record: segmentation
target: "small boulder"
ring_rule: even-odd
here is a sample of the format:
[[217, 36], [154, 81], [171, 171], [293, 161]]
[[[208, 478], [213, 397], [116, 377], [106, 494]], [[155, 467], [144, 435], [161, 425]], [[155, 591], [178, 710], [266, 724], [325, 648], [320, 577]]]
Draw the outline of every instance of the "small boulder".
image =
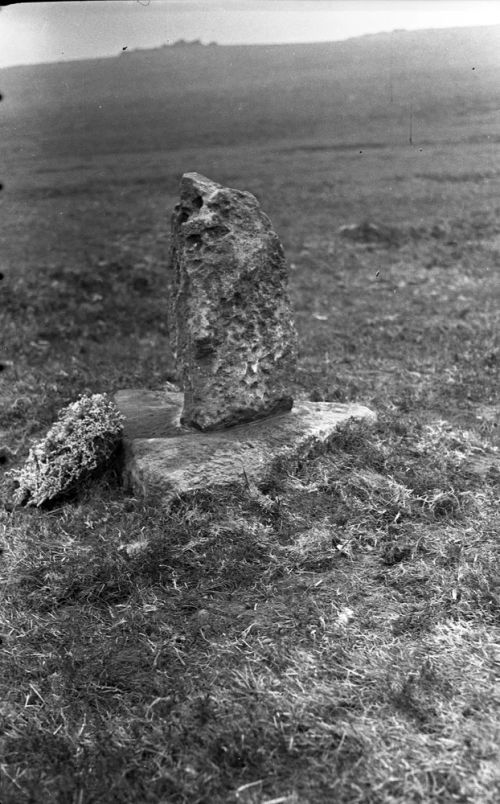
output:
[[115, 451], [121, 438], [123, 418], [111, 400], [104, 395], [96, 394], [90, 397], [84, 396], [60, 411], [58, 419], [50, 429], [45, 437], [30, 449], [28, 458], [23, 466], [10, 472], [15, 485], [14, 504], [39, 507], [72, 490], [85, 478], [106, 462]]
[[360, 223], [343, 225], [339, 228], [338, 233], [341, 237], [357, 242], [362, 243], [378, 244], [388, 246], [397, 246], [401, 245], [404, 239], [404, 233], [394, 226], [376, 223], [365, 220]]

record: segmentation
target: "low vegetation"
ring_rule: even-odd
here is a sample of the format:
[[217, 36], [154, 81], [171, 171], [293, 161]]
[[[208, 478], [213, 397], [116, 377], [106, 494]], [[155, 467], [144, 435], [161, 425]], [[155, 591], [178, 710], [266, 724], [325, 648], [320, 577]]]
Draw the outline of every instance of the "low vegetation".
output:
[[[269, 146], [137, 154], [96, 153], [92, 160], [16, 160], [0, 223], [2, 242], [2, 409], [1, 555], [0, 794], [1, 802], [217, 804], [418, 803], [495, 803], [500, 798], [500, 609], [498, 400], [500, 215], [498, 158], [493, 144], [469, 142], [464, 120], [462, 141], [440, 129], [434, 143], [334, 150], [321, 143], [290, 138], [285, 149]], [[169, 214], [184, 170], [198, 170], [221, 182], [255, 192], [281, 235], [290, 264], [290, 286], [301, 343], [295, 397], [366, 404], [379, 414], [376, 426], [344, 426], [327, 452], [304, 465], [282, 465], [264, 487], [178, 499], [168, 513], [151, 500], [124, 495], [117, 464], [50, 509], [14, 507], [8, 471], [23, 464], [33, 443], [48, 432], [60, 409], [82, 394], [110, 394], [123, 387], [157, 387], [176, 378], [166, 336], [165, 305]], [[339, 227], [355, 224], [348, 237]]]

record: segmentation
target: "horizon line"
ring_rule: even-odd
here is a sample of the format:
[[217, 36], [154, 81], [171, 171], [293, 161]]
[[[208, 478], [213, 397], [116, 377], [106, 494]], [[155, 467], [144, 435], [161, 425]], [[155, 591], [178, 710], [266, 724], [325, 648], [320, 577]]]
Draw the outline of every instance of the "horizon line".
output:
[[389, 30], [384, 30], [335, 39], [308, 41], [276, 42], [228, 43], [229, 42], [219, 43], [214, 40], [206, 42], [199, 38], [191, 40], [178, 39], [174, 42], [151, 47], [124, 48], [116, 53], [107, 55], [56, 59], [33, 62], [22, 62], [0, 66], [0, 71], [25, 67], [30, 67], [56, 65], [79, 62], [108, 60], [122, 57], [129, 53], [144, 53], [167, 49], [177, 49], [182, 47], [219, 48], [285, 47], [310, 46], [334, 44], [385, 35], [408, 33], [419, 33], [468, 29], [472, 30], [490, 28], [500, 28], [500, 22], [491, 24], [442, 26], [427, 28], [396, 28]]

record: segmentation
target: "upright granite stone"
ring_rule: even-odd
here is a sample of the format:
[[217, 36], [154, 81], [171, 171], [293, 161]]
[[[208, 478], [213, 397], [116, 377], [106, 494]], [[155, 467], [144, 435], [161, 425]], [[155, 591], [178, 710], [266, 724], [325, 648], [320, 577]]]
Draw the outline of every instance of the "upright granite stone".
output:
[[287, 270], [282, 245], [269, 220], [252, 194], [224, 187], [196, 173], [185, 173], [181, 180], [180, 201], [172, 215], [172, 248], [170, 266], [169, 328], [184, 398], [180, 423], [204, 431], [217, 430], [290, 410], [293, 404], [290, 388], [296, 361], [297, 339], [287, 292]]
[[161, 389], [122, 389], [114, 397], [123, 418], [123, 484], [135, 494], [150, 496], [168, 509], [175, 500], [200, 492], [263, 490], [283, 462], [290, 467], [308, 460], [319, 452], [333, 448], [336, 430], [349, 421], [373, 423], [376, 415], [364, 406], [298, 400], [294, 406], [290, 391], [296, 359], [296, 335], [286, 290], [287, 278], [282, 246], [270, 223], [251, 194], [223, 187], [193, 172], [182, 177], [180, 202], [173, 213], [170, 271], [169, 328], [182, 390], [168, 384]]

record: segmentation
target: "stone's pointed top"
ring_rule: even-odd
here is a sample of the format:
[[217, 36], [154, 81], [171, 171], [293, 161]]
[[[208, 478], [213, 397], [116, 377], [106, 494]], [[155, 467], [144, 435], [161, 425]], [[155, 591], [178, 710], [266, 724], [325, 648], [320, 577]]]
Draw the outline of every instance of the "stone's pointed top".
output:
[[213, 190], [222, 189], [222, 185], [196, 172], [183, 173], [180, 185], [181, 197], [184, 190], [197, 190], [202, 193], [213, 192]]
[[233, 203], [244, 199], [251, 207], [259, 208], [259, 203], [256, 197], [250, 192], [229, 188], [198, 173], [194, 172], [183, 173], [180, 184], [180, 198], [181, 204], [187, 201], [192, 203], [200, 209], [205, 201], [214, 199], [220, 193], [224, 196], [227, 202]]

